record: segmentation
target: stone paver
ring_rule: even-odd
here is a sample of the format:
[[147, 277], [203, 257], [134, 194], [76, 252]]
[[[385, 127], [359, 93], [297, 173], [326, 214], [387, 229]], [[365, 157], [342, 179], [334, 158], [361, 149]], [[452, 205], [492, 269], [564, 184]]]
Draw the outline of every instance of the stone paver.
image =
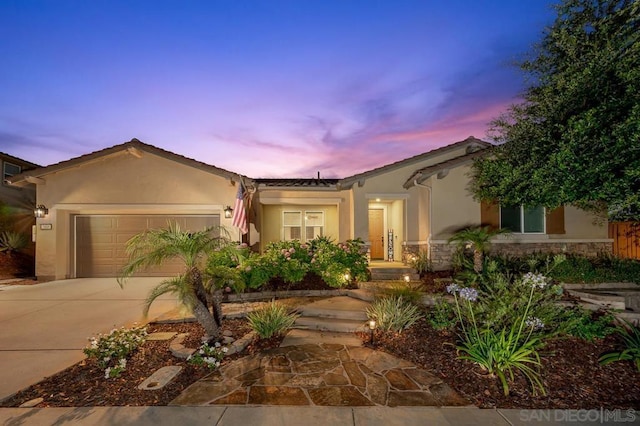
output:
[[333, 343], [319, 343], [281, 347], [245, 357], [228, 364], [192, 385], [172, 401], [171, 405], [269, 405], [304, 406], [468, 406], [468, 402], [447, 385], [426, 370], [418, 369], [415, 365], [382, 352], [363, 347], [355, 347]]

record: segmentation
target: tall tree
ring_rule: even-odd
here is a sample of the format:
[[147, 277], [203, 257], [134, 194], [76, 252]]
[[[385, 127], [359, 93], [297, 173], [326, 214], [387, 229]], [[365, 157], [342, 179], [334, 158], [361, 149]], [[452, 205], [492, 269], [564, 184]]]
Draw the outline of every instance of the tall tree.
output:
[[492, 136], [499, 145], [492, 151], [495, 155], [478, 160], [474, 165], [472, 186], [477, 199], [496, 200], [509, 205], [542, 205], [551, 209], [562, 204], [572, 204], [581, 208], [620, 217], [629, 216], [640, 219], [640, 0], [565, 0], [556, 6], [557, 18], [544, 32], [542, 40], [520, 67], [529, 78], [530, 84], [523, 96], [523, 102], [511, 106], [506, 113], [492, 122]]

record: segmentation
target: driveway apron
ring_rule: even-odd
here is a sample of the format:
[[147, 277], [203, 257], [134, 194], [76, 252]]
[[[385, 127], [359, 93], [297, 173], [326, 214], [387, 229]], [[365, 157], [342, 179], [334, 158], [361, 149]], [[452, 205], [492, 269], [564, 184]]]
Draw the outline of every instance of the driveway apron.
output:
[[[142, 313], [144, 302], [150, 289], [160, 282], [161, 278], [130, 278], [121, 289], [115, 278], [63, 280], [28, 286], [8, 286], [0, 288], [0, 383], [0, 401], [15, 393], [84, 359], [83, 348], [87, 345], [89, 337], [102, 333], [107, 333], [114, 328], [147, 322]], [[176, 307], [175, 297], [167, 296], [156, 300], [152, 306], [148, 318], [153, 318]]]

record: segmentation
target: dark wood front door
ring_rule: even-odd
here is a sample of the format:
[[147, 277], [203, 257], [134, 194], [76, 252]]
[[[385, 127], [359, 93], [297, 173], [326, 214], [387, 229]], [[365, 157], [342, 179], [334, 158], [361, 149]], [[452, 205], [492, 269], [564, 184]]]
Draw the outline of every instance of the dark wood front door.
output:
[[369, 209], [369, 240], [371, 244], [370, 254], [372, 260], [384, 260], [384, 211], [381, 209]]

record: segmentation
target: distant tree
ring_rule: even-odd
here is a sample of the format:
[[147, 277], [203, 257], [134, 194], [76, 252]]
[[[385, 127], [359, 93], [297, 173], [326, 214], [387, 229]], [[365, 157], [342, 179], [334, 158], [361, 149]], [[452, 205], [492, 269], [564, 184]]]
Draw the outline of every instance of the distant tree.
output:
[[497, 200], [508, 205], [540, 205], [551, 208], [564, 204], [572, 204], [583, 209], [603, 213], [615, 218], [640, 218], [640, 0], [565, 0], [556, 6], [557, 16], [554, 23], [545, 30], [542, 40], [520, 67], [530, 79], [522, 103], [511, 106], [507, 112], [491, 123], [492, 137], [499, 144], [493, 151], [493, 155], [474, 162], [472, 188], [477, 198], [484, 200]]

